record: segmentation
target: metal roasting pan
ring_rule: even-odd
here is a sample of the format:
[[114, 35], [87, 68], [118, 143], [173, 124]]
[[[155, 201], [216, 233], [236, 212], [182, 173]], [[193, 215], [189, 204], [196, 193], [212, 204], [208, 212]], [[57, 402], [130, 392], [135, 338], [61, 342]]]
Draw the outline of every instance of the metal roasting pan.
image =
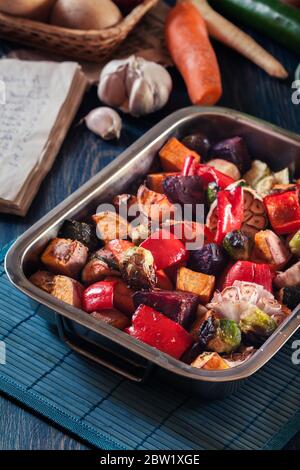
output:
[[31, 284], [27, 277], [37, 269], [39, 256], [48, 241], [56, 235], [63, 221], [67, 218], [83, 218], [93, 213], [98, 205], [103, 202], [110, 202], [114, 195], [130, 190], [134, 182], [146, 175], [157, 156], [158, 151], [170, 136], [176, 136], [180, 138], [196, 131], [201, 131], [214, 141], [237, 135], [245, 137], [253, 158], [266, 161], [274, 171], [289, 166], [296, 176], [300, 177], [300, 136], [296, 135], [260, 120], [229, 109], [214, 107], [189, 107], [173, 113], [154, 127], [106, 167], [24, 233], [12, 246], [6, 255], [5, 268], [10, 281], [20, 290], [34, 300], [42, 304], [42, 309], [55, 320], [61, 337], [73, 350], [131, 380], [141, 382], [153, 374], [157, 374], [160, 380], [167, 380], [171, 387], [176, 386], [208, 398], [219, 398], [230, 394], [246, 379], [268, 362], [300, 326], [300, 306], [278, 327], [276, 331], [251, 358], [239, 366], [224, 371], [208, 371], [196, 369], [173, 358], [137, 340], [107, 324], [97, 321], [82, 311], [62, 302]]

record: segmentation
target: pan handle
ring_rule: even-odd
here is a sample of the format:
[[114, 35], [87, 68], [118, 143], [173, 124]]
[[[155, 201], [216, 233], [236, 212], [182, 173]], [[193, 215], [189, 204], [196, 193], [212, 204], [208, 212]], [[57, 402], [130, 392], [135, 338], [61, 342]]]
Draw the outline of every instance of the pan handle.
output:
[[149, 361], [145, 361], [143, 364], [138, 362], [138, 359], [126, 358], [109, 348], [89, 340], [66, 330], [63, 319], [60, 314], [56, 314], [56, 322], [60, 338], [73, 350], [79, 354], [98, 364], [107, 368], [125, 378], [138, 383], [144, 382], [148, 378], [153, 366]]

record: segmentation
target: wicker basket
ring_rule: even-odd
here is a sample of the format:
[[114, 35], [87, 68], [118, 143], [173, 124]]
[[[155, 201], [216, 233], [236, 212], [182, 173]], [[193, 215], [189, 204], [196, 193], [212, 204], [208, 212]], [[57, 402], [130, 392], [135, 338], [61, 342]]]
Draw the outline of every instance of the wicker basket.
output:
[[158, 0], [146, 0], [136, 7], [116, 26], [97, 31], [93, 30], [89, 31], [68, 29], [35, 21], [29, 20], [0, 13], [0, 37], [30, 46], [72, 59], [100, 62], [111, 54], [122, 42], [141, 19], [152, 7], [158, 3]]

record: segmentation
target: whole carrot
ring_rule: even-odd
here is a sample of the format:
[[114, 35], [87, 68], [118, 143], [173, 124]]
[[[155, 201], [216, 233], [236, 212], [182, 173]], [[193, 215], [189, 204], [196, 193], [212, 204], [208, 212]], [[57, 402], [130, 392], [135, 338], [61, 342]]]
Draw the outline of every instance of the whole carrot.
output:
[[175, 64], [179, 70], [184, 80], [187, 87], [189, 96], [193, 104], [204, 105], [211, 105], [216, 103], [221, 96], [222, 92], [221, 78], [218, 64], [215, 53], [209, 40], [205, 23], [197, 8], [190, 3], [179, 3], [170, 11], [167, 17], [165, 27], [165, 33], [167, 45], [171, 56]]

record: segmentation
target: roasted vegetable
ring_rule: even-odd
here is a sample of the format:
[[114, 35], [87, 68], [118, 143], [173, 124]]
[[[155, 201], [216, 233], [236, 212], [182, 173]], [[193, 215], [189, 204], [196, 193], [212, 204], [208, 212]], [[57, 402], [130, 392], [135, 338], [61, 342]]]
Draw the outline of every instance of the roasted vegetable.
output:
[[163, 184], [164, 180], [169, 176], [174, 176], [179, 174], [180, 173], [172, 172], [164, 172], [166, 173], [161, 173], [151, 174], [147, 175], [146, 182], [147, 187], [151, 190], [157, 193], [164, 193]]
[[109, 242], [105, 245], [105, 249], [110, 252], [111, 252], [116, 262], [119, 264], [125, 252], [130, 248], [134, 247], [134, 245], [132, 242], [125, 240], [121, 240], [117, 239]]
[[92, 218], [96, 226], [96, 231], [98, 238], [104, 241], [105, 244], [112, 240], [119, 239], [125, 239], [129, 237], [130, 232], [130, 228], [128, 222], [117, 214], [113, 212], [106, 211], [98, 214], [93, 215]]
[[299, 286], [300, 284], [300, 261], [298, 261], [298, 262], [289, 268], [284, 272], [278, 273], [275, 278], [274, 281], [275, 283], [278, 288], [287, 287]]
[[205, 352], [201, 354], [191, 363], [193, 367], [205, 370], [224, 370], [229, 368], [229, 366], [219, 354], [215, 352], [211, 353], [212, 352]]
[[167, 176], [163, 182], [163, 188], [164, 192], [170, 201], [174, 203], [179, 204], [183, 206], [187, 204], [192, 205], [193, 211], [193, 215], [196, 215], [196, 204], [203, 204], [205, 200], [205, 191], [204, 187], [202, 183], [202, 179], [198, 176], [187, 176], [177, 175], [175, 176]]
[[39, 271], [32, 275], [29, 279], [33, 284], [62, 301], [75, 307], [81, 308], [81, 302], [82, 296], [84, 289], [82, 285], [75, 280], [65, 276], [57, 275], [44, 271]]
[[270, 230], [264, 230], [266, 231], [261, 231], [256, 234], [254, 240], [254, 247], [252, 255], [252, 259], [257, 262], [261, 262], [266, 263], [270, 265], [275, 269], [280, 269], [286, 265], [290, 258], [290, 254], [282, 241], [275, 233]]
[[248, 260], [250, 257], [252, 245], [250, 238], [240, 230], [233, 230], [235, 231], [228, 232], [225, 236], [223, 240], [223, 247], [231, 257], [236, 260]]
[[268, 195], [264, 199], [264, 203], [266, 207], [271, 225], [274, 230], [277, 234], [287, 234], [296, 232], [300, 227], [300, 214], [299, 189], [295, 186], [286, 191]]
[[91, 316], [97, 320], [99, 320], [111, 325], [112, 326], [118, 329], [122, 330], [129, 326], [130, 325], [130, 321], [127, 316], [122, 313], [116, 309], [108, 309], [106, 310], [93, 312], [92, 311]]
[[194, 157], [187, 157], [186, 162], [184, 169], [183, 175], [186, 176], [195, 175], [199, 176], [202, 180], [202, 184], [206, 190], [210, 182], [215, 182], [221, 189], [225, 189], [236, 181], [234, 179], [218, 170], [207, 164], [196, 164], [198, 163], [189, 164], [189, 161]]
[[298, 230], [289, 241], [289, 247], [291, 252], [298, 257], [300, 257], [300, 230]]
[[199, 296], [200, 302], [206, 304], [210, 299], [213, 293], [215, 285], [215, 277], [201, 273], [195, 272], [191, 270], [184, 267], [180, 267], [177, 273], [176, 289], [183, 291], [190, 292]]
[[217, 199], [217, 212], [218, 216], [216, 237], [215, 238], [216, 243], [222, 243], [223, 240], [226, 234], [233, 231], [240, 230], [243, 222], [244, 200], [243, 187], [237, 186], [229, 190], [223, 190], [218, 192]]
[[207, 189], [207, 200], [210, 205], [215, 201], [217, 200], [217, 195], [220, 190], [220, 189], [216, 182], [212, 182], [208, 184]]
[[120, 265], [120, 269], [123, 277], [125, 281], [128, 285], [134, 289], [147, 289], [155, 287], [157, 281], [155, 271], [154, 259], [150, 251], [142, 247], [132, 247], [127, 250], [123, 255], [121, 259]]
[[226, 364], [230, 367], [235, 367], [243, 363], [251, 357], [255, 352], [256, 351], [254, 347], [241, 345], [238, 351], [233, 352], [229, 355], [227, 355], [222, 357]]
[[152, 253], [154, 260], [155, 265], [158, 270], [168, 268], [174, 265], [178, 265], [184, 262], [188, 259], [188, 253], [184, 246], [182, 242], [178, 239], [171, 233], [164, 229], [162, 229], [152, 234], [147, 240], [145, 240], [141, 245], [141, 246]]
[[84, 222], [80, 222], [73, 220], [66, 220], [63, 224], [58, 233], [58, 238], [62, 238], [67, 239], [76, 240], [80, 242], [86, 246], [89, 250], [91, 252], [95, 250], [99, 244], [99, 240], [96, 236], [95, 229], [93, 225]]
[[150, 236], [151, 230], [151, 222], [146, 219], [145, 219], [144, 223], [137, 223], [139, 224], [134, 223], [131, 225], [131, 229], [130, 233], [132, 242], [136, 245], [139, 245]]
[[182, 171], [184, 166], [185, 158], [190, 155], [194, 156], [195, 161], [200, 162], [200, 156], [195, 152], [186, 147], [174, 137], [167, 141], [167, 142], [162, 148], [159, 153], [161, 163], [164, 171], [169, 171], [173, 172]]
[[188, 329], [194, 321], [199, 300], [198, 296], [187, 292], [171, 291], [156, 290], [147, 292], [142, 291], [136, 292], [133, 296], [135, 306], [137, 307], [141, 304], [147, 305], [164, 314], [172, 320], [181, 325], [186, 329]]
[[114, 295], [115, 281], [103, 281], [93, 284], [85, 289], [83, 294], [82, 301], [82, 306], [85, 311], [89, 313], [96, 311], [100, 311], [108, 309], [113, 309], [113, 299]]
[[210, 321], [214, 323], [215, 330], [213, 336], [211, 336], [211, 329], [207, 338], [206, 335], [206, 329], [204, 323], [199, 333], [199, 337], [200, 341], [204, 346], [205, 343], [205, 348], [219, 353], [229, 353], [235, 350], [240, 346], [241, 340], [241, 332], [236, 322], [232, 320], [228, 319], [218, 319], [211, 317], [206, 321]]
[[133, 219], [138, 216], [138, 205], [136, 196], [129, 194], [122, 194], [114, 197], [113, 201], [113, 205], [114, 205], [118, 213], [121, 217], [129, 220], [129, 221]]
[[162, 227], [172, 233], [177, 238], [182, 241], [188, 250], [195, 250], [202, 247], [204, 243], [207, 243], [213, 240], [213, 236], [210, 231], [205, 225], [198, 222], [187, 220], [180, 221], [172, 220], [166, 220], [162, 226]]
[[113, 299], [113, 303], [114, 307], [122, 312], [128, 316], [126, 317], [131, 317], [135, 310], [132, 295], [133, 297], [133, 291], [127, 286], [123, 280], [117, 277], [111, 276], [105, 277], [105, 281], [110, 282], [115, 282], [114, 286]]
[[258, 284], [264, 287], [267, 291], [272, 292], [272, 274], [269, 265], [265, 264], [259, 264], [248, 261], [237, 261], [229, 270], [226, 275], [223, 284], [222, 288], [224, 289], [233, 285], [235, 281], [245, 281], [245, 282]]
[[300, 303], [300, 286], [294, 286], [292, 287], [285, 287], [281, 289], [280, 290], [278, 295], [279, 301], [288, 307], [289, 309], [294, 310]]
[[217, 158], [226, 160], [236, 165], [242, 174], [246, 171], [250, 169], [251, 163], [251, 158], [248, 151], [246, 144], [242, 137], [233, 137], [219, 142], [212, 147], [210, 153], [210, 158]]
[[239, 170], [235, 164], [229, 161], [223, 159], [217, 158], [210, 160], [206, 163], [210, 166], [211, 166], [217, 170], [228, 176], [232, 178], [236, 181], [240, 179], [241, 175]]
[[188, 265], [192, 270], [203, 273], [208, 275], [212, 275], [216, 276], [220, 274], [225, 267], [227, 261], [227, 257], [222, 247], [214, 243], [210, 243], [205, 245], [201, 248], [196, 250], [191, 250], [190, 253], [189, 263]]
[[209, 140], [204, 134], [200, 133], [196, 133], [186, 136], [182, 141], [182, 143], [189, 149], [196, 152], [197, 154], [201, 156], [202, 159], [206, 160], [207, 157], [210, 149], [210, 142]]
[[41, 258], [42, 263], [51, 271], [57, 274], [61, 274], [70, 277], [76, 278], [86, 263], [88, 255], [88, 248], [79, 241], [59, 238], [54, 238], [48, 245], [42, 255]]
[[103, 280], [107, 276], [120, 276], [118, 264], [114, 258], [112, 253], [104, 248], [102, 248], [91, 255], [90, 259], [83, 269], [81, 275], [81, 279], [85, 284], [89, 284], [97, 282]]
[[168, 318], [164, 315], [145, 305], [140, 305], [132, 317], [132, 325], [125, 330], [129, 335], [175, 358], [179, 359], [186, 350], [190, 347], [193, 342], [192, 336], [181, 326]]
[[215, 312], [213, 310], [209, 310], [204, 306], [200, 304], [199, 303], [196, 314], [196, 318], [189, 331], [190, 333], [193, 337], [196, 342], [198, 341], [199, 337], [199, 332], [201, 327], [204, 322], [208, 320], [209, 317], [214, 316], [215, 316]]
[[267, 164], [266, 163], [259, 160], [255, 160], [251, 162], [251, 167], [243, 176], [243, 178], [251, 187], [256, 188], [257, 184], [262, 180], [267, 177], [271, 176], [271, 171]]
[[154, 192], [149, 189], [144, 185], [141, 185], [138, 190], [137, 196], [139, 208], [140, 212], [145, 216], [145, 218], [153, 221], [162, 222], [165, 220], [173, 218], [175, 208], [169, 200], [166, 195]]
[[257, 307], [251, 305], [246, 311], [242, 313], [239, 325], [243, 335], [243, 339], [251, 344], [260, 345], [274, 332], [277, 327], [275, 320], [268, 315]]
[[156, 271], [157, 283], [157, 287], [160, 289], [165, 290], [172, 291], [174, 287], [172, 282], [167, 275], [164, 270], [158, 270]]

